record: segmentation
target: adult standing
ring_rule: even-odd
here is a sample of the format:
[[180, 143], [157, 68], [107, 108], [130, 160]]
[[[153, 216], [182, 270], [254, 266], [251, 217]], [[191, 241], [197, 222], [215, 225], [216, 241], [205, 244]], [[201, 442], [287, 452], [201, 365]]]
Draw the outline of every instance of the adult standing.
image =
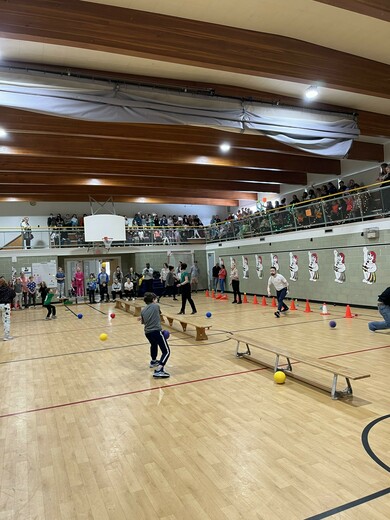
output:
[[378, 297], [378, 310], [384, 319], [384, 321], [376, 322], [369, 322], [368, 325], [369, 330], [373, 332], [390, 328], [390, 286], [383, 292]]
[[22, 306], [23, 292], [22, 282], [20, 277], [17, 277], [15, 281], [14, 287], [15, 293], [14, 303], [14, 307], [15, 311], [17, 309], [22, 310]]
[[123, 273], [121, 270], [120, 266], [117, 266], [116, 269], [113, 274], [113, 282], [121, 285], [121, 289], [124, 282], [124, 278]]
[[101, 270], [101, 271], [98, 276], [98, 281], [100, 296], [100, 302], [103, 303], [105, 298], [106, 298], [106, 302], [109, 302], [108, 288], [109, 278], [108, 274], [106, 273], [106, 269], [102, 265]]
[[6, 341], [12, 340], [14, 338], [10, 335], [11, 313], [11, 304], [15, 297], [15, 291], [10, 287], [8, 285], [4, 277], [0, 277], [0, 311], [2, 315], [2, 318], [4, 330], [4, 335], [3, 340]]
[[198, 261], [197, 263], [196, 259], [191, 267], [190, 273], [191, 277], [191, 287], [193, 292], [197, 293], [199, 280], [200, 271], [198, 265]]
[[29, 217], [24, 217], [21, 222], [20, 225], [22, 233], [23, 241], [23, 245], [24, 249], [31, 249], [31, 241], [33, 237], [31, 230], [31, 226], [29, 222]]
[[224, 265], [221, 265], [221, 267], [218, 275], [220, 287], [221, 294], [224, 294], [225, 290], [225, 281], [227, 276], [227, 272]]
[[146, 263], [146, 267], [143, 269], [142, 274], [144, 282], [145, 292], [153, 292], [153, 268], [151, 268], [150, 263]]
[[162, 281], [164, 288], [166, 285], [166, 279], [169, 272], [169, 267], [167, 263], [164, 263], [160, 273], [161, 277], [161, 281]]
[[239, 284], [239, 276], [237, 267], [235, 262], [231, 264], [230, 281], [230, 285], [232, 286], [234, 299], [232, 303], [235, 304], [242, 304], [242, 302]]
[[212, 270], [213, 286], [213, 288], [216, 292], [218, 288], [219, 274], [220, 269], [221, 269], [218, 262], [213, 266]]
[[182, 262], [181, 267], [182, 269], [180, 277], [180, 284], [179, 282], [181, 297], [182, 295], [182, 305], [179, 314], [185, 314], [185, 310], [186, 302], [189, 302], [192, 309], [191, 314], [196, 314], [197, 312], [196, 308], [191, 296], [191, 277], [189, 272], [187, 272], [187, 264]]
[[22, 283], [23, 300], [23, 304], [25, 309], [29, 308], [28, 307], [28, 286], [27, 288], [28, 279], [24, 273], [22, 271], [20, 274], [21, 283]]
[[267, 288], [269, 298], [271, 295], [270, 288], [271, 290], [271, 283], [275, 287], [277, 295], [278, 305], [278, 310], [274, 313], [276, 318], [280, 318], [280, 313], [285, 312], [289, 310], [288, 306], [283, 301], [287, 294], [288, 289], [289, 285], [285, 277], [278, 273], [275, 267], [271, 267], [270, 271], [270, 275]]
[[174, 272], [174, 266], [168, 266], [168, 273], [166, 279], [166, 284], [163, 292], [159, 298], [158, 297], [158, 301], [159, 301], [161, 297], [168, 295], [169, 296], [173, 296], [173, 300], [175, 301], [177, 300], [176, 295], [176, 290], [177, 278]]
[[58, 299], [61, 300], [65, 298], [65, 274], [62, 267], [58, 267], [58, 271], [56, 274], [57, 287], [58, 295]]

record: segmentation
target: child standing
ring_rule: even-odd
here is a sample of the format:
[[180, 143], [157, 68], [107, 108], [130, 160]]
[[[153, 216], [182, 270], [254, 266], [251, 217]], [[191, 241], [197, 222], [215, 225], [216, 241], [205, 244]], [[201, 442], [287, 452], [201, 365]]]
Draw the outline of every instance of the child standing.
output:
[[34, 309], [36, 305], [36, 294], [37, 286], [34, 280], [33, 276], [30, 276], [27, 284], [28, 294], [28, 306], [30, 307], [33, 302]]
[[56, 319], [57, 318], [56, 314], [56, 310], [55, 306], [51, 303], [54, 296], [54, 291], [53, 293], [51, 289], [47, 289], [46, 297], [44, 301], [43, 306], [47, 309], [47, 313], [46, 320], [52, 319]]
[[[141, 312], [141, 317], [139, 319], [144, 326], [145, 335], [150, 343], [150, 353], [151, 355], [150, 368], [156, 368], [152, 376], [156, 378], [167, 378], [171, 376], [164, 369], [170, 355], [170, 349], [162, 331], [160, 315], [160, 308], [157, 302], [157, 298], [156, 294], [150, 292], [146, 292], [144, 298], [146, 305]], [[159, 346], [161, 351], [161, 356], [160, 360], [157, 360], [158, 348]]]
[[96, 303], [95, 298], [95, 294], [97, 286], [97, 282], [94, 273], [91, 273], [87, 282], [87, 288], [89, 299], [90, 304], [94, 304]]

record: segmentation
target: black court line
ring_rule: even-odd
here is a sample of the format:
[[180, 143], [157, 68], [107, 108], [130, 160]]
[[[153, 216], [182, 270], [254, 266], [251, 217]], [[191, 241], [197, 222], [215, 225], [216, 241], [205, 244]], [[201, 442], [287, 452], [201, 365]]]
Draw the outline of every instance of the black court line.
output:
[[[306, 520], [321, 520], [363, 504], [386, 495], [390, 493], [390, 488], [386, 488], [379, 491], [353, 501], [324, 512], [305, 519]], [[379, 458], [374, 452], [371, 447], [368, 439], [371, 429], [377, 424], [382, 421], [390, 418], [390, 413], [374, 420], [365, 427], [361, 436], [361, 442], [366, 452], [374, 462], [386, 471], [390, 473], [390, 467]]]
[[108, 316], [108, 313], [106, 313], [97, 308], [90, 304], [84, 304], [88, 307], [104, 315]]
[[334, 508], [329, 510], [307, 518], [304, 520], [321, 520], [358, 506], [366, 503], [375, 499], [386, 495], [390, 493], [390, 487], [384, 489], [353, 501]]
[[390, 467], [381, 460], [373, 451], [368, 440], [368, 437], [371, 430], [375, 425], [382, 421], [390, 418], [390, 414], [383, 416], [378, 418], [374, 420], [365, 427], [362, 433], [361, 440], [364, 448], [366, 452], [377, 464], [388, 472], [390, 472]]

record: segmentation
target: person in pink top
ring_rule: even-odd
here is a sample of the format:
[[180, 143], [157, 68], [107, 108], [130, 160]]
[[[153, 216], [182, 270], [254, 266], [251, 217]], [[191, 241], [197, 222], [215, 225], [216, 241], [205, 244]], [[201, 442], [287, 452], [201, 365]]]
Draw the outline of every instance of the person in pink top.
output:
[[222, 295], [225, 291], [225, 283], [227, 275], [227, 272], [225, 268], [224, 264], [221, 264], [220, 269], [218, 274], [220, 289]]
[[76, 268], [76, 272], [74, 277], [76, 284], [76, 296], [84, 296], [84, 273], [82, 272], [80, 267], [79, 266]]

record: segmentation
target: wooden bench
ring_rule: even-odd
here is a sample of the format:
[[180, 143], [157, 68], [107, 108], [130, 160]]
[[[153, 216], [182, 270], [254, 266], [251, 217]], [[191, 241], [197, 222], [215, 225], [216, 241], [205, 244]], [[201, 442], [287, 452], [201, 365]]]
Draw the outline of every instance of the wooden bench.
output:
[[161, 320], [164, 324], [166, 318], [171, 327], [174, 320], [178, 321], [181, 326], [183, 331], [186, 332], [187, 326], [190, 325], [196, 328], [196, 341], [205, 340], [209, 339], [206, 333], [206, 329], [210, 329], [212, 325], [201, 318], [198, 318], [191, 316], [186, 317], [185, 315], [174, 315], [163, 312], [161, 314]]
[[121, 299], [117, 299], [115, 303], [115, 307], [122, 310], [125, 310], [125, 312], [130, 312], [131, 309], [134, 309], [133, 316], [137, 317], [141, 316], [141, 311], [145, 304], [137, 301], [128, 301]]
[[[351, 380], [357, 380], [370, 377], [370, 374], [363, 374], [355, 370], [326, 361], [299, 354], [293, 354], [283, 349], [266, 344], [261, 340], [257, 341], [240, 334], [233, 334], [229, 337], [237, 342], [236, 357], [245, 357], [266, 366], [274, 369], [274, 372], [280, 370], [294, 378], [329, 391], [329, 388], [293, 373], [291, 360], [307, 365], [311, 366], [329, 373], [333, 373], [333, 381], [331, 389], [331, 395], [332, 399], [337, 399], [344, 396], [351, 396], [353, 393], [351, 384]], [[273, 365], [250, 357], [251, 353], [250, 346], [270, 353], [275, 354], [275, 361]], [[345, 378], [347, 386], [344, 391], [337, 391], [337, 381], [339, 376]], [[280, 357], [287, 359], [287, 368], [280, 368]], [[240, 352], [240, 343], [246, 344], [246, 352]]]

